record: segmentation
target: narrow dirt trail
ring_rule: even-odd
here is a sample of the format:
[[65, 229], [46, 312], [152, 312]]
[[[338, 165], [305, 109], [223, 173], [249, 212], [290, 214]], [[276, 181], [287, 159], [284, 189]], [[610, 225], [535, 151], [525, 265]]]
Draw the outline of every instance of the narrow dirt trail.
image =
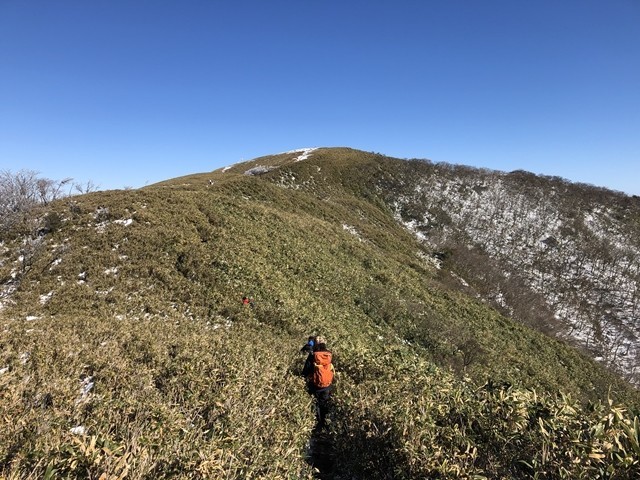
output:
[[336, 455], [334, 448], [332, 436], [329, 431], [315, 427], [310, 438], [306, 454], [306, 461], [316, 470], [315, 477], [320, 480], [330, 480], [335, 478], [335, 459]]

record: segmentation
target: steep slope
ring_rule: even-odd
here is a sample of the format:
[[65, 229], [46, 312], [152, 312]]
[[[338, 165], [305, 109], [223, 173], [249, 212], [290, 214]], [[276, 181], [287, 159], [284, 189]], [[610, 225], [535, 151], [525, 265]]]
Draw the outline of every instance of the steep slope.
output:
[[[387, 194], [387, 199], [400, 219], [432, 247], [452, 253], [450, 263], [463, 277], [504, 312], [538, 327], [543, 328], [586, 349], [592, 356], [636, 384], [640, 357], [638, 339], [640, 335], [640, 199], [593, 187], [572, 184], [557, 178], [540, 177], [524, 172], [501, 173], [432, 165], [422, 162], [405, 163], [403, 195]], [[528, 299], [526, 307], [522, 308], [523, 297]]]
[[[451, 270], [460, 277], [454, 285], [489, 301], [503, 313], [582, 348], [595, 358], [633, 383], [639, 383], [636, 374], [640, 363], [638, 314], [640, 306], [640, 199], [586, 185], [572, 184], [560, 178], [544, 177], [522, 172], [506, 173], [418, 161], [400, 161], [369, 154], [370, 161], [351, 165], [345, 187], [358, 196], [383, 202], [399, 222], [406, 226], [438, 261], [446, 260], [443, 281]], [[316, 178], [327, 178], [305, 166], [295, 165], [277, 175], [279, 185], [307, 191], [321, 191]], [[344, 150], [340, 155], [355, 159], [367, 154]]]
[[[309, 333], [324, 333], [334, 351], [339, 383], [332, 432], [337, 453], [334, 478], [403, 478], [484, 475], [493, 478], [533, 475], [536, 471], [590, 478], [608, 463], [622, 476], [637, 471], [639, 429], [623, 408], [607, 401], [638, 405], [638, 393], [575, 350], [499, 313], [481, 299], [450, 284], [453, 276], [438, 269], [430, 246], [420, 241], [397, 220], [391, 199], [408, 163], [348, 149], [316, 149], [264, 157], [215, 172], [186, 176], [134, 191], [97, 192], [58, 202], [3, 238], [0, 277], [2, 284], [0, 379], [1, 388], [0, 473], [12, 479], [33, 476], [159, 478], [310, 478], [316, 475], [303, 454], [313, 427], [313, 414], [300, 377], [299, 347]], [[252, 308], [240, 305], [242, 295], [253, 298]]]

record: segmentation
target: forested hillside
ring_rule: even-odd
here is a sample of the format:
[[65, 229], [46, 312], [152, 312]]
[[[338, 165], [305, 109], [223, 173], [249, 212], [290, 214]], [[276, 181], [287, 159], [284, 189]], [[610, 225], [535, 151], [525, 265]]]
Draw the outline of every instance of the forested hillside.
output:
[[428, 244], [445, 254], [451, 268], [504, 313], [557, 336], [587, 351], [596, 359], [638, 385], [640, 312], [640, 199], [590, 186], [572, 184], [561, 179], [537, 176], [524, 172], [499, 173], [457, 167], [414, 163], [406, 176], [400, 196], [388, 195], [398, 218]]

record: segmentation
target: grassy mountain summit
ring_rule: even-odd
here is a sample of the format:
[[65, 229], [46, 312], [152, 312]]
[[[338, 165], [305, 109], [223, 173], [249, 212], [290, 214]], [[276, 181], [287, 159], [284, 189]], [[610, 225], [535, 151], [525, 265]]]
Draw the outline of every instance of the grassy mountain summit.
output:
[[[211, 172], [186, 176], [136, 190], [96, 192], [54, 202], [3, 234], [1, 248], [0, 373], [0, 475], [12, 478], [472, 478], [629, 478], [640, 471], [640, 426], [634, 418], [640, 398], [636, 389], [567, 343], [531, 327], [532, 317], [486, 294], [482, 287], [496, 285], [501, 256], [472, 255], [446, 208], [410, 198], [419, 178], [437, 180], [433, 164], [406, 161], [354, 150], [333, 148], [296, 151], [260, 158]], [[308, 334], [327, 336], [338, 374], [331, 430], [332, 465], [315, 468], [309, 440], [313, 438], [313, 409], [299, 374], [304, 359], [298, 352]], [[529, 291], [526, 302], [539, 301], [540, 292], [528, 289], [524, 274], [506, 297]], [[240, 304], [243, 295], [253, 299], [251, 308]], [[425, 223], [425, 206], [434, 220]]]

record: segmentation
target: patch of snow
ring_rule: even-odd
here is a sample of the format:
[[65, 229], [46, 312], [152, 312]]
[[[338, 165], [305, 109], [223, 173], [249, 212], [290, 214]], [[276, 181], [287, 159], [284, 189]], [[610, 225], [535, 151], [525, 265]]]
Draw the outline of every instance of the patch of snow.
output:
[[[426, 254], [422, 252], [417, 252], [417, 256], [424, 261], [425, 261], [433, 266], [437, 269], [442, 269], [442, 266], [443, 262], [437, 258]], [[460, 279], [463, 283], [467, 283], [465, 282], [460, 277]], [[468, 283], [467, 285], [464, 286], [468, 286]]]
[[422, 242], [426, 242], [427, 238], [425, 234], [418, 230], [418, 227], [421, 225], [415, 220], [410, 220], [412, 221], [405, 222], [401, 221], [405, 228], [414, 234], [417, 239]]
[[344, 230], [355, 236], [361, 241], [362, 241], [361, 235], [360, 234], [355, 227], [345, 224], [343, 224], [342, 227]]
[[17, 289], [16, 285], [10, 282], [6, 284], [0, 288], [0, 311], [3, 310], [10, 301], [9, 298]]
[[494, 301], [499, 305], [504, 308], [507, 308], [508, 306], [507, 302], [505, 300], [504, 295], [502, 292], [498, 292], [494, 297]]
[[[468, 287], [470, 286], [463, 278], [456, 274], [452, 272], [450, 272], [451, 276], [459, 281], [464, 287]], [[438, 267], [441, 268], [441, 267], [442, 266]]]
[[244, 172], [244, 175], [251, 175], [253, 176], [262, 174], [267, 173], [272, 170], [277, 168], [278, 167], [270, 166], [256, 166]]
[[54, 267], [58, 266], [62, 261], [62, 259], [60, 258], [56, 259], [51, 263], [51, 265], [48, 271], [52, 271]]
[[294, 160], [294, 162], [297, 162], [302, 161], [308, 159], [310, 155], [313, 151], [317, 150], [317, 147], [314, 147], [310, 148], [306, 148], [295, 150], [289, 153], [301, 153], [301, 155], [297, 156]]
[[43, 305], [47, 303], [52, 297], [54, 292], [52, 291], [50, 291], [50, 292], [46, 294], [40, 295], [39, 299], [41, 304]]
[[93, 376], [87, 376], [81, 381], [80, 396], [76, 401], [76, 404], [81, 402], [86, 399], [93, 388], [95, 384]]
[[20, 355], [20, 360], [23, 365], [27, 363], [30, 357], [30, 353], [26, 352], [25, 352]]
[[83, 426], [78, 426], [74, 427], [69, 430], [70, 432], [71, 433], [75, 435], [84, 435], [86, 431], [86, 428]]
[[122, 219], [114, 220], [114, 222], [112, 223], [120, 224], [126, 227], [127, 226], [131, 225], [133, 223], [133, 219], [131, 218], [127, 219]]
[[109, 208], [107, 207], [97, 207], [93, 214], [94, 218], [97, 218], [103, 216], [107, 216], [109, 213]]
[[118, 273], [118, 268], [116, 267], [112, 267], [104, 270], [104, 274], [107, 275], [114, 275]]
[[9, 367], [3, 367], [5, 368], [0, 368], [0, 375], [1, 375], [9, 371]]
[[229, 329], [233, 324], [232, 320], [229, 318], [219, 317], [219, 320], [223, 321], [225, 323], [217, 323], [217, 322], [212, 325], [211, 328], [215, 330], [220, 328], [223, 327]]
[[40, 319], [40, 317], [38, 316], [28, 316], [24, 319], [27, 321], [34, 321]]
[[279, 154], [276, 155], [282, 155], [298, 153], [302, 152], [308, 149], [309, 148], [298, 148], [300, 149], [295, 149], [279, 153]]

